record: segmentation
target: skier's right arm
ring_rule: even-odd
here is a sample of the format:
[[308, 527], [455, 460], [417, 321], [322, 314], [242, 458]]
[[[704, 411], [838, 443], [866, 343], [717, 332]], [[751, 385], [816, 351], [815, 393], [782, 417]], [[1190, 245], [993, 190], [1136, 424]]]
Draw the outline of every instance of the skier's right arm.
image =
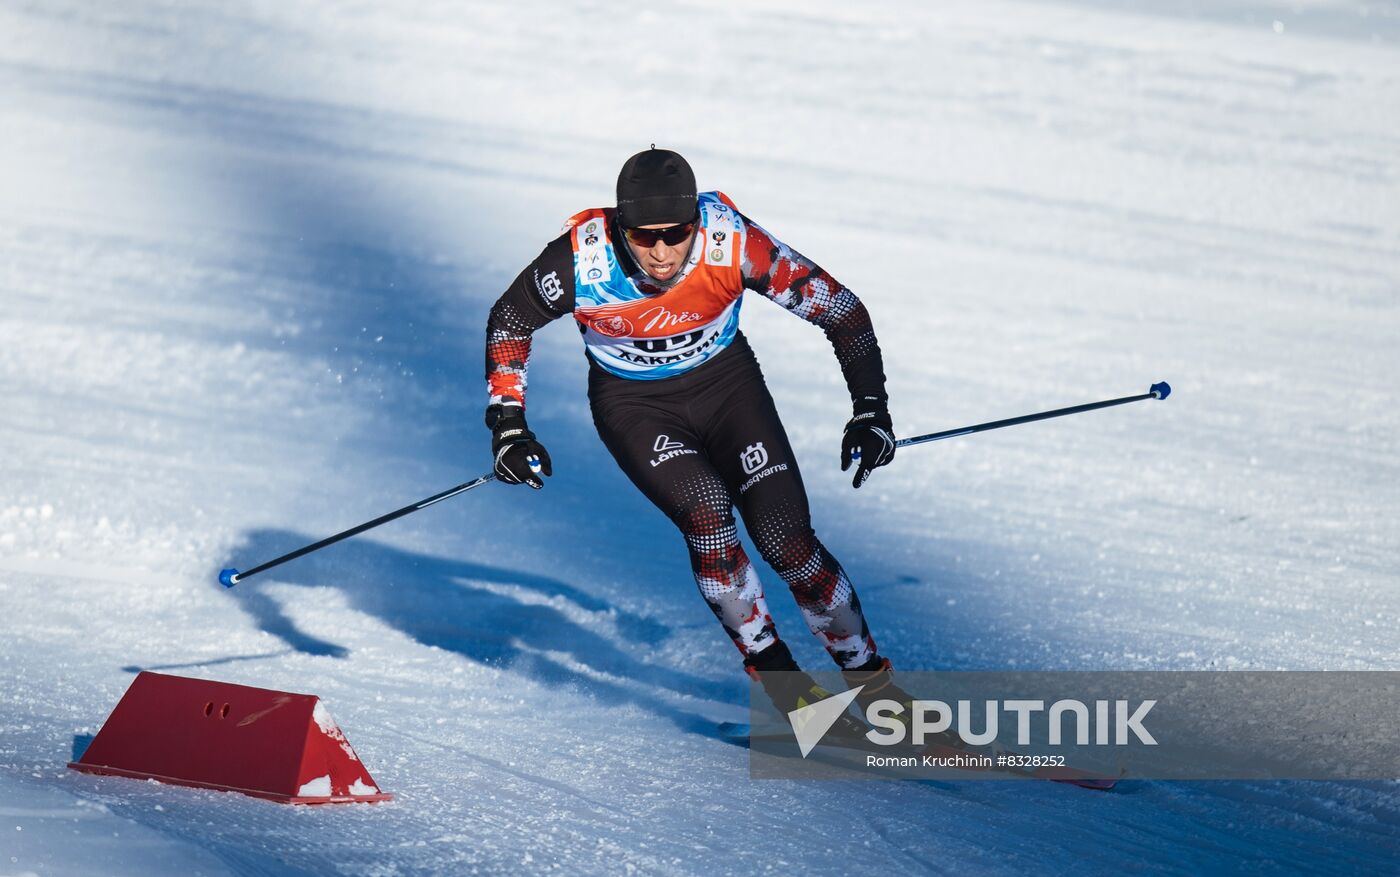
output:
[[554, 320], [572, 312], [574, 301], [573, 257], [568, 235], [564, 234], [550, 243], [515, 279], [491, 309], [486, 330], [485, 369], [490, 405], [524, 405], [527, 367], [533, 332]]
[[572, 248], [566, 233], [549, 244], [520, 274], [491, 308], [487, 326], [485, 367], [489, 398], [485, 420], [493, 435], [492, 449], [496, 476], [508, 483], [526, 483], [537, 488], [543, 485], [538, 473], [553, 474], [548, 454], [525, 424], [524, 405], [531, 337], [537, 329], [572, 311], [574, 302]]

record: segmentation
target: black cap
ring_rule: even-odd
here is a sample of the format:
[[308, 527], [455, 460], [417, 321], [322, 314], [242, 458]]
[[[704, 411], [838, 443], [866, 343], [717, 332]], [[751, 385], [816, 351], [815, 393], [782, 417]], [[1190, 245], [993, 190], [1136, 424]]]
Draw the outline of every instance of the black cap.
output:
[[630, 228], [655, 224], [677, 224], [689, 222], [696, 217], [698, 200], [695, 178], [690, 165], [677, 152], [653, 147], [629, 158], [623, 166], [617, 181], [618, 218], [621, 225]]

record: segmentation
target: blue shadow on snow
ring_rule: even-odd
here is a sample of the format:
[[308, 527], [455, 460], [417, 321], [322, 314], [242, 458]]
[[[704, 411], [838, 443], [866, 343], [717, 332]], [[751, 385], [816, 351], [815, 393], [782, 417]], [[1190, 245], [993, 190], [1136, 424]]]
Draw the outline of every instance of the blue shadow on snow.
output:
[[[714, 722], [672, 707], [651, 691], [660, 690], [727, 703], [733, 700], [734, 686], [646, 662], [641, 658], [671, 634], [664, 624], [620, 608], [557, 579], [495, 566], [410, 552], [361, 538], [344, 542], [238, 584], [229, 593], [262, 630], [280, 638], [296, 653], [341, 658], [348, 654], [347, 647], [299, 627], [269, 590], [271, 584], [339, 588], [352, 609], [375, 617], [417, 641], [492, 667], [516, 671], [546, 685], [577, 688], [607, 703], [638, 705], [673, 721], [684, 730], [714, 735]], [[250, 532], [241, 555], [272, 558], [313, 540], [302, 534], [281, 529]], [[599, 627], [612, 628], [613, 637], [599, 633]]]

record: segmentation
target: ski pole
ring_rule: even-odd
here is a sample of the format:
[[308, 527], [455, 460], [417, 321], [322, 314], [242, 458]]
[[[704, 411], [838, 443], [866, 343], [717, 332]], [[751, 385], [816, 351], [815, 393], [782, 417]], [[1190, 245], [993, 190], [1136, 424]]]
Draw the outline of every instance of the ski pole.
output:
[[300, 548], [257, 566], [245, 572], [232, 568], [221, 570], [218, 580], [228, 589], [244, 579], [310, 553], [460, 494], [497, 479], [495, 473], [489, 473], [435, 495], [309, 545]]
[[1164, 381], [1152, 384], [1147, 393], [1085, 404], [1031, 414], [897, 440], [894, 444], [899, 447], [924, 443], [1005, 427], [1149, 399], [1165, 399], [1171, 392], [1170, 385]]

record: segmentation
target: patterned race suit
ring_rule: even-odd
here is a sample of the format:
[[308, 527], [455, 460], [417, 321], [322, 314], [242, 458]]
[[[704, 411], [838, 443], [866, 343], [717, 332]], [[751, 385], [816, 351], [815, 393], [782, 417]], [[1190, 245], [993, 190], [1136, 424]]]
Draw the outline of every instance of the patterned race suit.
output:
[[755, 358], [737, 323], [743, 291], [751, 289], [823, 329], [834, 348], [852, 398], [885, 398], [882, 360], [868, 313], [858, 298], [824, 271], [744, 217], [722, 193], [700, 193], [700, 223], [687, 260], [674, 279], [657, 283], [636, 265], [616, 229], [612, 209], [584, 210], [517, 278], [492, 308], [487, 330], [486, 375], [492, 404], [524, 405], [531, 335], [550, 321], [571, 313], [582, 332], [590, 365], [589, 395], [597, 432], [629, 479], [682, 530], [699, 589], [746, 660], [778, 640], [757, 575], [739, 540], [733, 510], [736, 504], [760, 555], [787, 582], [810, 627], [839, 665], [848, 669], [867, 663], [876, 652], [854, 590], [842, 567], [815, 536], [798, 466]]

